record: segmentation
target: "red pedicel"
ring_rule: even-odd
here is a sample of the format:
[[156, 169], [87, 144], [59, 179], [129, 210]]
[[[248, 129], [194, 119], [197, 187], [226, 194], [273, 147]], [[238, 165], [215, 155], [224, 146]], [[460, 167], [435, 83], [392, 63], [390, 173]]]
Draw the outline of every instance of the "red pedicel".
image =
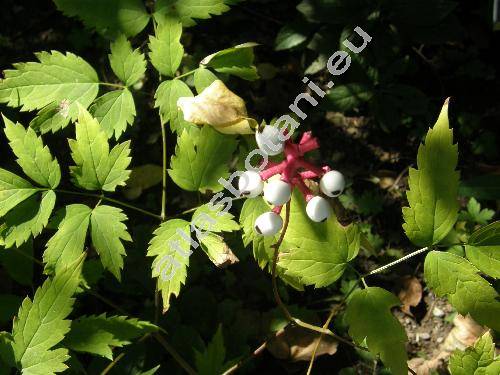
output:
[[[290, 139], [285, 142], [284, 151], [284, 160], [278, 163], [272, 162], [268, 162], [264, 170], [260, 172], [261, 180], [266, 181], [273, 176], [280, 174], [282, 180], [290, 184], [292, 188], [297, 187], [303, 195], [307, 202], [314, 196], [312, 192], [307, 186], [304, 181], [316, 178], [320, 178], [327, 172], [332, 169], [328, 166], [319, 167], [309, 162], [304, 159], [304, 154], [319, 148], [319, 144], [317, 138], [313, 137], [311, 132], [309, 131], [304, 133], [298, 143], [293, 143]], [[281, 207], [275, 207], [276, 211], [281, 211]]]

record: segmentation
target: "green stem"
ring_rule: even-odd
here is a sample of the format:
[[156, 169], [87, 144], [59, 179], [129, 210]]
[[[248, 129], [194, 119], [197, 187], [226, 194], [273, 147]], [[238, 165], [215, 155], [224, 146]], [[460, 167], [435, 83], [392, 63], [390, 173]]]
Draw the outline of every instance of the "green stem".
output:
[[364, 287], [364, 288], [368, 288], [368, 286], [366, 282], [364, 277], [360, 277], [362, 278], [360, 279]]
[[119, 200], [103, 196], [98, 194], [78, 192], [61, 189], [55, 189], [54, 192], [59, 193], [71, 195], [88, 197], [95, 198], [105, 201], [111, 202], [122, 206], [127, 208], [144, 214], [157, 219], [161, 219], [161, 217], [149, 211], [143, 209], [121, 201]]
[[178, 76], [174, 77], [174, 79], [178, 79], [191, 75], [195, 73], [197, 69], [193, 69], [195, 70], [192, 70]]
[[166, 167], [167, 161], [166, 135], [165, 124], [161, 121], [162, 147], [162, 189], [161, 212], [160, 217], [163, 222], [165, 220], [166, 208], [166, 195], [167, 165]]
[[124, 89], [128, 87], [121, 84], [117, 84], [105, 82], [99, 82], [99, 84], [103, 86], [107, 86], [117, 88]]
[[397, 260], [378, 268], [364, 275], [363, 274], [362, 281], [365, 277], [382, 272], [387, 269], [393, 266], [406, 261], [407, 260], [415, 256], [425, 252], [431, 249], [431, 247], [424, 247], [409, 254]]

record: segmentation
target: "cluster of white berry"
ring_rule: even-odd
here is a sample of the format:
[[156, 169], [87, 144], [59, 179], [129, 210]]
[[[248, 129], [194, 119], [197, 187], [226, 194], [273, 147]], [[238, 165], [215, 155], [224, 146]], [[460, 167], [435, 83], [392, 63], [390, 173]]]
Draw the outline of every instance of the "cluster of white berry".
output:
[[[299, 143], [294, 143], [290, 140], [283, 141], [279, 130], [272, 126], [266, 126], [256, 132], [256, 140], [261, 153], [267, 156], [274, 156], [284, 152], [285, 159], [279, 163], [268, 162], [260, 172], [254, 171], [246, 171], [241, 175], [238, 183], [241, 194], [250, 198], [256, 197], [262, 194], [265, 201], [274, 207], [269, 211], [262, 214], [256, 219], [254, 227], [257, 233], [264, 236], [272, 236], [279, 232], [284, 224], [280, 215], [282, 208], [290, 199], [294, 186], [299, 189], [307, 202], [306, 213], [312, 221], [321, 222], [327, 219], [332, 213], [332, 209], [329, 203], [324, 197], [314, 194], [304, 181], [306, 180], [319, 179], [319, 189], [326, 197], [336, 197], [343, 193], [345, 185], [345, 178], [340, 172], [333, 170], [326, 166], [320, 168], [303, 159], [304, 154], [319, 147], [317, 139], [313, 137], [310, 132], [304, 133]], [[270, 179], [274, 176], [280, 177]]]

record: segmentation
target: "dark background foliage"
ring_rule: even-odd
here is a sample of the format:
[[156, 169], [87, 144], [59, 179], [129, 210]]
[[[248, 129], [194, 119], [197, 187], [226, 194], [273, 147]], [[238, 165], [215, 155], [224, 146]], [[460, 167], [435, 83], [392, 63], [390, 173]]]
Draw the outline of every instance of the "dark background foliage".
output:
[[[358, 24], [374, 38], [368, 47], [353, 63], [347, 74], [336, 78], [336, 88], [309, 115], [303, 126], [319, 137], [322, 147], [316, 158], [343, 171], [352, 185], [342, 199], [341, 216], [343, 221], [360, 221], [373, 249], [360, 257], [359, 269], [366, 269], [403, 254], [409, 246], [402, 233], [400, 207], [404, 204], [405, 170], [414, 163], [418, 145], [446, 97], [452, 97], [451, 114], [460, 153], [459, 168], [464, 179], [500, 173], [499, 156], [500, 84], [498, 52], [500, 33], [493, 30], [491, 2], [438, 0], [311, 0], [297, 1], [249, 0], [233, 7], [231, 11], [186, 30], [182, 40], [187, 52], [183, 69], [188, 70], [209, 53], [247, 41], [257, 41], [256, 60], [262, 79], [254, 82], [231, 79], [230, 88], [246, 99], [249, 111], [255, 118], [269, 120], [286, 112], [295, 95], [305, 90], [301, 80], [306, 71], [319, 84], [331, 79], [324, 69], [325, 59], [339, 48], [348, 31]], [[169, 333], [169, 340], [189, 362], [193, 362], [195, 348], [201, 349], [222, 324], [228, 359], [244, 357], [262, 341], [280, 316], [273, 301], [269, 275], [261, 271], [237, 234], [227, 239], [241, 262], [225, 270], [215, 269], [204, 256], [195, 253], [191, 258], [187, 285], [160, 323]], [[112, 77], [107, 64], [108, 41], [84, 28], [80, 22], [64, 17], [49, 0], [3, 1], [0, 16], [0, 70], [8, 69], [13, 62], [32, 61], [34, 52], [45, 50], [71, 51], [85, 59], [95, 67], [101, 77]], [[145, 258], [145, 250], [156, 222], [130, 212], [129, 227], [135, 244], [128, 246], [123, 280], [121, 285], [107, 273], [95, 281], [94, 290], [109, 302], [87, 293], [79, 299], [75, 314], [97, 314], [107, 311], [154, 319], [154, 284], [150, 276], [150, 261]], [[138, 98], [138, 117], [126, 136], [133, 141], [133, 165], [160, 163], [159, 119], [149, 95]], [[113, 373], [129, 373], [163, 363], [161, 374], [181, 372], [176, 365], [152, 340], [134, 345]], [[285, 301], [323, 319], [331, 301], [345, 293], [350, 277], [349, 271], [338, 285], [321, 290], [308, 289], [303, 293], [283, 288]], [[43, 278], [40, 268], [23, 258], [11, 260], [19, 266], [15, 282], [0, 268], [0, 293], [30, 295]], [[249, 373], [303, 373], [306, 365], [277, 360], [267, 352], [244, 368]], [[168, 215], [174, 215], [210, 198], [185, 193], [169, 181], [167, 200]], [[315, 373], [335, 373], [360, 361], [353, 351], [342, 349], [335, 356], [318, 358]], [[64, 131], [44, 138], [63, 165], [71, 164], [66, 139], [73, 133], [73, 126], [68, 126]], [[418, 259], [407, 268], [401, 267], [394, 275], [380, 277], [374, 282], [397, 292], [397, 277], [417, 267]], [[151, 188], [137, 200], [136, 204], [159, 211], [160, 188]], [[493, 207], [499, 192], [474, 189], [462, 190], [464, 201], [472, 195]], [[0, 137], [0, 156], [4, 169], [17, 170], [3, 133]], [[79, 359], [90, 373], [98, 373], [105, 365], [104, 361], [81, 355]], [[31, 115], [2, 106], [1, 111], [10, 118], [29, 123]], [[40, 258], [48, 233], [35, 240], [34, 256]], [[150, 71], [143, 90], [153, 94], [156, 81]], [[133, 39], [137, 47], [144, 41], [147, 30]], [[167, 142], [171, 153], [176, 143], [172, 135]], [[10, 329], [10, 321], [1, 321], [0, 329]], [[489, 176], [486, 183], [491, 185], [499, 178]], [[336, 328], [343, 329], [340, 319]]]

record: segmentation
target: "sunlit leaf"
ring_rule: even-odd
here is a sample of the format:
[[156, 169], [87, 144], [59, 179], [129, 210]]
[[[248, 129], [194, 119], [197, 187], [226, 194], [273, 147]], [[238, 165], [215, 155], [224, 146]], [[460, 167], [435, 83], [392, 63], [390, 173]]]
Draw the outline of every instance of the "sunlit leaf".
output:
[[437, 243], [447, 235], [457, 220], [459, 204], [457, 199], [459, 174], [455, 169], [457, 165], [458, 156], [457, 145], [453, 143], [453, 131], [449, 128], [448, 115], [448, 101], [443, 106], [436, 124], [429, 130], [425, 139], [425, 145], [420, 145], [417, 158], [418, 169], [410, 168], [409, 173], [409, 188], [407, 195], [409, 206], [403, 208], [404, 223], [403, 227], [409, 239], [418, 246], [429, 246]]
[[25, 128], [19, 123], [15, 124], [3, 116], [5, 124], [5, 133], [9, 141], [10, 146], [17, 158], [17, 162], [21, 167], [26, 175], [39, 184], [53, 189], [57, 187], [60, 181], [61, 175], [60, 167], [57, 159], [53, 158], [49, 149], [43, 143], [41, 137], [38, 137], [33, 129], [29, 128]]
[[220, 191], [223, 187], [218, 181], [219, 178], [226, 178], [229, 174], [228, 162], [236, 148], [237, 141], [232, 137], [221, 134], [209, 127], [205, 126], [195, 135], [184, 131], [178, 139], [175, 154], [171, 159], [170, 169], [168, 171], [170, 176], [178, 186], [189, 191], [197, 191], [204, 192], [208, 190], [215, 191]]
[[498, 294], [488, 281], [478, 275], [479, 270], [465, 259], [459, 256], [446, 252], [431, 251], [426, 257], [424, 267], [424, 274], [427, 284], [438, 297], [447, 297], [449, 301], [458, 312], [463, 315], [470, 314], [473, 319], [482, 324], [496, 330], [500, 330], [500, 322], [497, 318], [500, 314], [500, 302], [498, 299]]
[[67, 118], [76, 119], [78, 112], [78, 104], [86, 108], [90, 105], [97, 95], [99, 87], [99, 80], [95, 71], [85, 60], [69, 52], [65, 54], [56, 51], [36, 53], [36, 57], [40, 62], [14, 63], [14, 70], [4, 70], [5, 79], [0, 80], [0, 102], [12, 107], [21, 107], [22, 111], [39, 110], [55, 102]]
[[144, 54], [141, 53], [139, 49], [133, 50], [131, 44], [123, 34], [110, 44], [111, 54], [108, 55], [111, 67], [113, 71], [120, 80], [128, 86], [133, 85], [143, 77], [146, 70], [146, 62]]
[[102, 35], [112, 38], [122, 34], [129, 36], [134, 36], [144, 29], [150, 19], [142, 0], [108, 0], [104, 1], [98, 0], [53, 0], [59, 10], [63, 12], [67, 16], [80, 18], [87, 27], [94, 28]]

